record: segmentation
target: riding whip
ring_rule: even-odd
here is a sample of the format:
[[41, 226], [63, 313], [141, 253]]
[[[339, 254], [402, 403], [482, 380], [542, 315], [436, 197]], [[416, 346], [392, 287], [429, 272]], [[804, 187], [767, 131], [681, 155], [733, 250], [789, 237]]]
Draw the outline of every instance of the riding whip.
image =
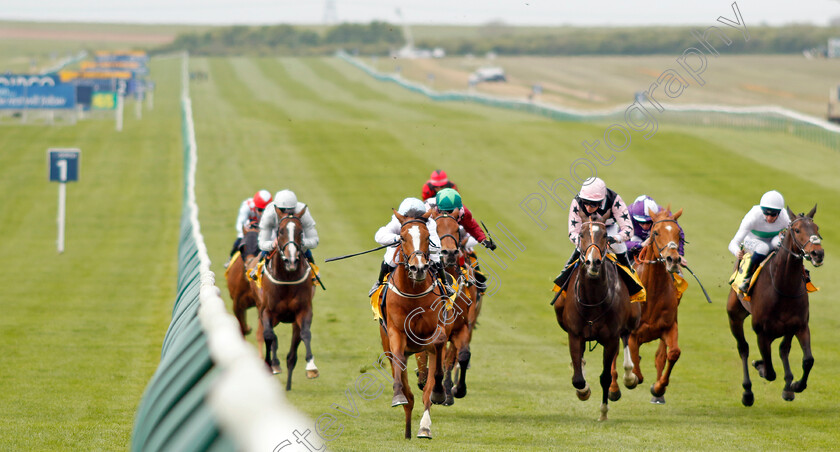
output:
[[357, 253], [341, 256], [326, 259], [325, 262], [329, 262], [348, 258], [372, 252], [385, 248], [399, 244], [401, 240], [398, 240], [390, 244], [383, 245], [373, 249]]
[[327, 290], [326, 289], [322, 281], [314, 267], [314, 259], [310, 259], [308, 255], [306, 257], [310, 266], [312, 267], [312, 270], [318, 283], [319, 283], [323, 290]]
[[488, 228], [484, 224], [482, 220], [481, 222], [480, 222], [481, 224], [487, 234], [489, 238], [492, 243], [496, 243], [495, 242], [493, 239], [491, 234], [490, 233]]
[[700, 281], [694, 273], [688, 266], [684, 266], [692, 275], [697, 281], [701, 288], [708, 302], [709, 303], [713, 303], [712, 302], [707, 292]]

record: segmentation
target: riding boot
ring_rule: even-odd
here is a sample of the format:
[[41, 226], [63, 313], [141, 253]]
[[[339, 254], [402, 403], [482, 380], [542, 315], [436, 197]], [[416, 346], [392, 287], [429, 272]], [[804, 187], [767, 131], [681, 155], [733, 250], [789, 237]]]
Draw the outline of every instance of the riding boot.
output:
[[616, 258], [618, 263], [625, 266], [633, 273], [635, 273], [634, 267], [633, 266], [630, 261], [628, 254], [628, 252], [625, 252], [621, 253], [616, 253]]
[[554, 279], [554, 283], [561, 288], [561, 291], [565, 289], [566, 285], [574, 267], [572, 265], [580, 256], [580, 251], [576, 248], [566, 263], [562, 272]]
[[307, 249], [305, 253], [304, 253], [309, 262], [315, 263], [311, 250]]
[[474, 280], [470, 281], [475, 285], [479, 292], [484, 292], [486, 289], [486, 285], [487, 277], [481, 271], [477, 257], [473, 251], [470, 255], [473, 259], [474, 264], [473, 267]]
[[437, 275], [441, 282], [445, 291], [447, 296], [450, 297], [456, 293], [449, 285], [447, 276], [446, 272], [442, 263], [437, 262], [432, 262], [432, 266], [435, 268]]
[[749, 288], [750, 282], [752, 278], [755, 271], [761, 263], [766, 257], [766, 255], [755, 253], [751, 257], [750, 263], [745, 273], [744, 279], [743, 283], [738, 287], [742, 292], [746, 294]]
[[238, 251], [242, 241], [242, 237], [237, 237], [230, 252], [230, 257], [228, 261], [223, 265], [226, 269], [230, 263], [230, 261], [235, 253]]
[[380, 271], [377, 279], [370, 291], [368, 297], [372, 296], [377, 289], [384, 284], [383, 280], [388, 273], [391, 272], [392, 268], [389, 264], [383, 261], [381, 264]]
[[259, 269], [259, 263], [263, 261], [268, 253], [264, 251], [261, 250], [257, 258], [256, 262], [258, 263], [250, 272], [250, 277], [252, 280], [256, 280], [257, 275], [256, 272], [258, 267]]

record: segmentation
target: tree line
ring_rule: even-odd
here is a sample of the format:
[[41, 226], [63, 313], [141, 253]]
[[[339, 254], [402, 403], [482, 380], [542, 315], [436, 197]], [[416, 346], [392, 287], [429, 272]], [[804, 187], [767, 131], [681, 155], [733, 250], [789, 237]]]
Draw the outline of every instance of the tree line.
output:
[[[492, 52], [501, 55], [629, 55], [672, 54], [700, 44], [692, 35], [692, 31], [703, 31], [704, 27], [558, 27], [554, 29], [543, 27], [530, 31], [525, 27], [512, 27], [496, 23], [456, 33], [429, 33], [416, 39], [416, 46], [422, 48], [442, 48], [450, 55], [482, 54]], [[155, 54], [183, 49], [197, 55], [326, 55], [342, 49], [369, 55], [384, 55], [405, 45], [401, 26], [375, 21], [368, 24], [343, 24], [320, 28], [290, 25], [221, 27], [200, 33], [181, 33], [172, 43], [153, 50]], [[825, 49], [828, 38], [840, 36], [840, 26], [822, 27], [810, 25], [791, 25], [778, 27], [760, 26], [749, 26], [750, 40], [744, 43], [739, 32], [717, 24], [736, 44], [726, 48], [727, 53], [787, 54], [813, 49]]]

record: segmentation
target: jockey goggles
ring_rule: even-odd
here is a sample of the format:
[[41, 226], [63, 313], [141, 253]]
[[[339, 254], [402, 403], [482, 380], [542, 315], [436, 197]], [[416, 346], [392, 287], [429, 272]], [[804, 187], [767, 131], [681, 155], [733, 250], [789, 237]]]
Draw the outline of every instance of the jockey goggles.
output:
[[780, 213], [780, 209], [775, 209], [762, 207], [761, 210], [763, 215], [767, 216], [774, 217], [778, 216]]
[[582, 198], [580, 200], [582, 205], [586, 206], [599, 207], [602, 203], [602, 201], [594, 201]]

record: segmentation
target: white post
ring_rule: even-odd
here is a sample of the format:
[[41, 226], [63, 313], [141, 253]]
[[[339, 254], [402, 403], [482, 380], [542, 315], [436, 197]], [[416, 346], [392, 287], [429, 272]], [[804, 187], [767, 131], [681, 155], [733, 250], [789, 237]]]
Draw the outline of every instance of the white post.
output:
[[135, 102], [135, 114], [137, 119], [142, 119], [142, 99], [137, 98]]
[[116, 115], [116, 131], [121, 132], [123, 128], [123, 116], [124, 104], [123, 95], [119, 92], [117, 96]]
[[[59, 182], [58, 211], [58, 229], [57, 250], [60, 255], [64, 250], [64, 240], [65, 218], [66, 182]], [[66, 172], [65, 168], [62, 169]]]

